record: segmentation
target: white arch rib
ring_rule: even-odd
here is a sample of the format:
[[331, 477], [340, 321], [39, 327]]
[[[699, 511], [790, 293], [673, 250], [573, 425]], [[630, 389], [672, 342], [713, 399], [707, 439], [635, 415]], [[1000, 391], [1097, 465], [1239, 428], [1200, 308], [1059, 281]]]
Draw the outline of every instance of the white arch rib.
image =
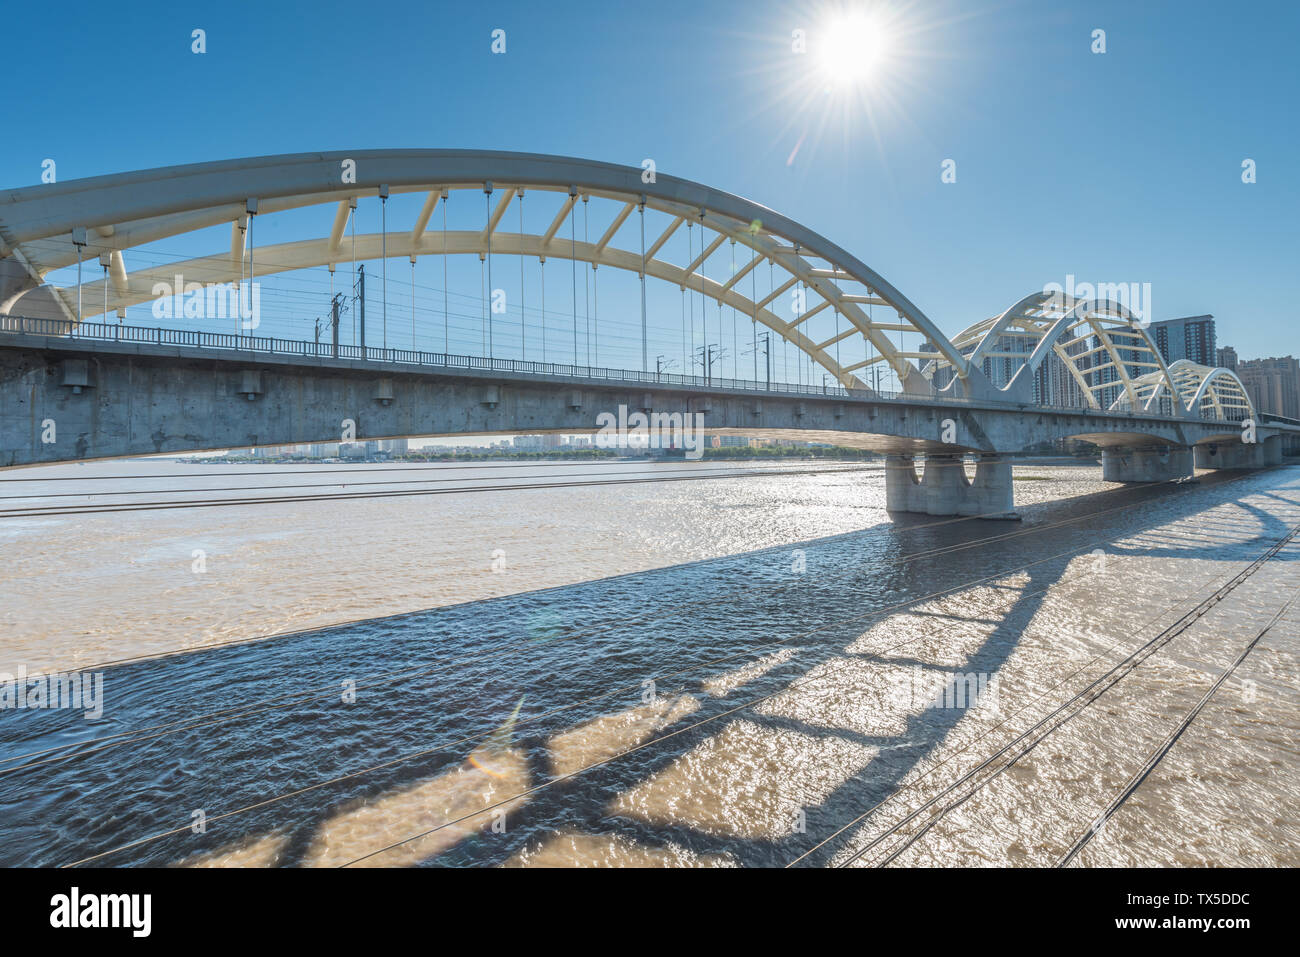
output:
[[1213, 410], [1214, 418], [1226, 421], [1238, 421], [1245, 418], [1254, 418], [1256, 414], [1254, 405], [1245, 386], [1233, 371], [1222, 367], [1209, 367], [1182, 358], [1169, 365], [1169, 381], [1156, 379], [1153, 375], [1144, 376], [1134, 382], [1140, 394], [1150, 395], [1149, 403], [1166, 393], [1177, 396], [1179, 404], [1189, 413], [1199, 415], [1207, 401]]
[[[259, 215], [319, 204], [339, 203], [374, 195], [382, 184], [393, 194], [418, 191], [431, 196], [462, 188], [480, 191], [489, 180], [503, 190], [546, 191], [611, 199], [623, 204], [624, 215], [636, 203], [713, 230], [776, 264], [825, 300], [822, 306], [844, 316], [851, 331], [870, 343], [879, 357], [853, 366], [836, 364], [827, 349], [843, 336], [817, 344], [796, 328], [809, 314], [788, 323], [738, 294], [694, 272], [656, 260], [646, 271], [742, 308], [813, 358], [847, 387], [864, 387], [852, 371], [877, 360], [888, 362], [905, 384], [916, 370], [912, 362], [933, 354], [904, 351], [887, 336], [892, 331], [915, 332], [930, 342], [961, 379], [968, 375], [969, 363], [918, 307], [856, 257], [805, 227], [769, 209], [727, 193], [660, 173], [651, 184], [642, 181], [640, 168], [535, 154], [440, 150], [380, 150], [264, 157], [159, 169], [14, 190], [0, 197], [0, 257], [21, 255], [35, 278], [78, 260], [70, 232], [79, 226], [91, 229], [94, 251], [121, 251], [149, 242], [240, 219], [248, 199], [257, 198]], [[284, 269], [339, 262], [339, 244], [309, 241], [259, 249], [258, 272], [270, 272], [272, 255], [282, 260]], [[391, 233], [386, 247], [389, 256], [441, 254], [425, 247], [431, 236], [416, 223], [416, 228]], [[610, 233], [578, 259], [625, 268], [631, 255], [640, 270], [640, 254], [607, 246]], [[515, 237], [515, 252], [564, 258], [563, 243], [534, 245], [540, 237]], [[874, 304], [894, 310], [898, 322], [875, 322], [863, 307]], [[0, 312], [11, 311], [29, 285], [0, 299]], [[203, 273], [214, 256], [168, 267], [188, 269]], [[230, 280], [229, 255], [224, 270], [210, 264], [211, 283]], [[339, 170], [346, 161], [354, 165], [356, 182], [342, 183]], [[139, 295], [133, 284], [128, 295], [109, 296], [112, 309]], [[506, 236], [492, 232], [493, 252], [510, 252], [501, 245]], [[844, 283], [860, 284], [865, 292], [845, 291]]]
[[[1144, 327], [1123, 304], [1109, 299], [1077, 299], [1038, 291], [1025, 296], [997, 317], [976, 323], [951, 338], [955, 347], [964, 354], [972, 368], [979, 369], [986, 359], [1012, 359], [1021, 362], [1003, 391], [1011, 390], [1033, 375], [1051, 353], [1058, 356], [1091, 408], [1101, 408], [1096, 394], [1107, 388], [1120, 388], [1129, 407], [1149, 411], [1159, 394], [1145, 387], [1148, 382], [1164, 382], [1167, 388], [1174, 388], [1170, 371]], [[998, 350], [999, 342], [1011, 335], [1033, 344], [1031, 350], [1014, 352]], [[925, 371], [931, 375], [947, 361], [937, 357]], [[1071, 352], [1072, 347], [1094, 341], [1098, 344], [1080, 352]], [[1104, 362], [1084, 365], [1082, 361], [1093, 356], [1104, 357]], [[1114, 377], [1092, 380], [1107, 369], [1114, 369]], [[1133, 369], [1148, 369], [1152, 371], [1135, 373]], [[1145, 395], [1137, 383], [1144, 382]]]

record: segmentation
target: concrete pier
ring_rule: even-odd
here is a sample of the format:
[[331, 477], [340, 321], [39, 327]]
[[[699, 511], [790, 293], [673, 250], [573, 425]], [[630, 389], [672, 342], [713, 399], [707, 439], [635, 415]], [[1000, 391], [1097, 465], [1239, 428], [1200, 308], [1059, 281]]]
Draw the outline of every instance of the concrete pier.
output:
[[1111, 482], [1135, 483], [1162, 482], [1192, 477], [1194, 473], [1194, 457], [1191, 447], [1165, 446], [1154, 446], [1145, 448], [1129, 449], [1104, 449], [1102, 455], [1103, 480]]
[[995, 455], [978, 456], [974, 479], [967, 479], [961, 455], [933, 455], [925, 457], [923, 475], [918, 477], [913, 456], [889, 455], [886, 459], [886, 508], [892, 512], [913, 512], [934, 515], [962, 515], [993, 519], [1019, 519], [1014, 511], [1011, 463]]
[[1196, 467], [1206, 469], [1255, 469], [1282, 464], [1282, 436], [1272, 436], [1251, 444], [1235, 442], [1197, 446], [1195, 460]]

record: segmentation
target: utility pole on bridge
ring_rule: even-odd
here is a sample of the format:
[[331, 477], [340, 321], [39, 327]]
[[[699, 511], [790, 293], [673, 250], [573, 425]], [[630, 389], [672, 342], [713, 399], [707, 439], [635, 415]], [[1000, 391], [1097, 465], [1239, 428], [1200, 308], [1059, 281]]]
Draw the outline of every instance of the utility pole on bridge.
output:
[[706, 383], [711, 383], [711, 370], [715, 359], [721, 359], [724, 354], [724, 352], [720, 344], [706, 344], [695, 351], [699, 357], [699, 361], [703, 367]]
[[331, 301], [332, 350], [333, 357], [337, 358], [339, 354], [339, 328], [341, 308], [342, 294], [338, 292]]
[[771, 366], [770, 343], [771, 331], [765, 331], [756, 338], [762, 343], [765, 358], [766, 378], [766, 389], [771, 392]]
[[365, 280], [364, 263], [359, 267], [358, 286], [358, 314], [360, 333], [360, 337], [359, 341], [362, 352], [362, 357], [365, 357], [366, 336], [365, 333]]

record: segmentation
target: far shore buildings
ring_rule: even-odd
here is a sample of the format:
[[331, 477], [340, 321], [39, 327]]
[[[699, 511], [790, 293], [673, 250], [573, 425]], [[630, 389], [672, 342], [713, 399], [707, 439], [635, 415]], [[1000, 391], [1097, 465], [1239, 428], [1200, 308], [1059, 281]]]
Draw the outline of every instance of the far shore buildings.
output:
[[1152, 323], [1148, 331], [1165, 361], [1171, 364], [1181, 359], [1188, 359], [1199, 364], [1230, 369], [1236, 373], [1249, 393], [1258, 411], [1300, 419], [1300, 362], [1290, 356], [1242, 360], [1233, 346], [1217, 347], [1214, 316], [1204, 315]]
[[1300, 363], [1292, 356], [1238, 360], [1235, 370], [1259, 411], [1300, 419]]

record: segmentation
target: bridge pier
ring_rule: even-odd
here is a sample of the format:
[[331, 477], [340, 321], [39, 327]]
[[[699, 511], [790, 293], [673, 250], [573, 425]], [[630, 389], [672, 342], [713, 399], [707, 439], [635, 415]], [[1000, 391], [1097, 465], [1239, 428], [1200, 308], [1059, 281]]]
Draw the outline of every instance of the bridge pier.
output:
[[1196, 446], [1195, 463], [1198, 468], [1209, 469], [1255, 469], [1282, 463], [1282, 436], [1272, 436], [1251, 444], [1234, 442]]
[[993, 519], [1019, 519], [1014, 510], [1011, 464], [995, 455], [978, 456], [975, 478], [967, 480], [961, 455], [932, 455], [925, 458], [923, 475], [918, 478], [913, 456], [889, 455], [886, 459], [886, 508], [892, 512], [912, 512], [933, 515], [962, 515]]
[[1187, 447], [1165, 446], [1131, 449], [1104, 449], [1102, 455], [1103, 480], [1110, 482], [1135, 483], [1163, 482], [1192, 477], [1194, 473], [1194, 459], [1192, 449]]

